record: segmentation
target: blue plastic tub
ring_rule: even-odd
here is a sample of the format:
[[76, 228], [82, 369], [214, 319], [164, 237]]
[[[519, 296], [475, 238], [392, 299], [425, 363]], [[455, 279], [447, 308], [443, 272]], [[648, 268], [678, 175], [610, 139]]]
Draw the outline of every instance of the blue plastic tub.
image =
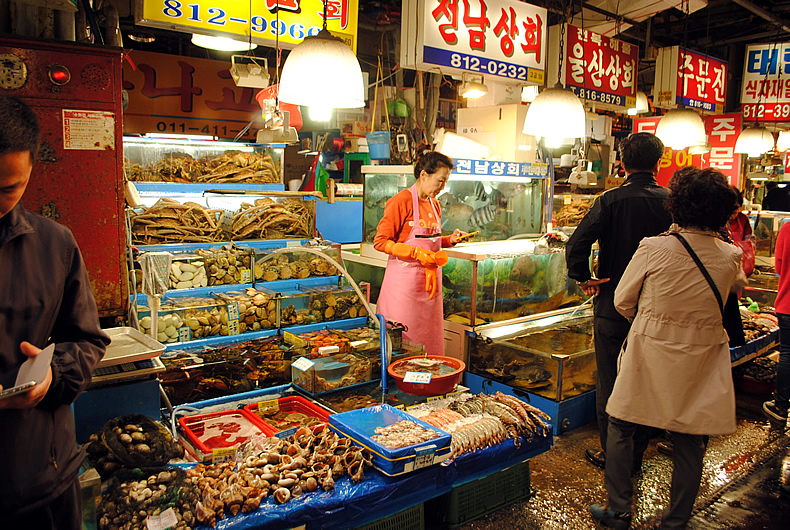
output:
[[369, 150], [370, 159], [389, 159], [390, 155], [390, 131], [378, 131], [366, 134]]

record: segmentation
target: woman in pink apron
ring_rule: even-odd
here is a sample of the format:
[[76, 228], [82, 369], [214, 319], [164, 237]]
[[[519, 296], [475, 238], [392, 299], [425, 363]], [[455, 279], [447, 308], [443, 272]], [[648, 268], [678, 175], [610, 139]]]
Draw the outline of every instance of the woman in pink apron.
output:
[[388, 201], [374, 241], [374, 248], [390, 255], [377, 305], [377, 311], [390, 321], [402, 323], [407, 327], [404, 336], [413, 341], [424, 345], [428, 354], [444, 356], [443, 312], [441, 266], [447, 263], [447, 256], [440, 248], [453, 246], [464, 233], [458, 230], [449, 236], [441, 236], [441, 219], [439, 205], [435, 199], [445, 186], [453, 166], [452, 161], [445, 155], [432, 151], [424, 151], [415, 162], [415, 185], [401, 192]]

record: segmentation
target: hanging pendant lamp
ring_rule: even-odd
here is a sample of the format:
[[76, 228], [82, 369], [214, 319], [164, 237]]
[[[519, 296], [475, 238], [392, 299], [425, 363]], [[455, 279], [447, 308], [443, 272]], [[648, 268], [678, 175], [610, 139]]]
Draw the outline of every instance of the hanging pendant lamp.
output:
[[628, 115], [635, 115], [647, 112], [649, 111], [649, 106], [646, 94], [642, 91], [637, 91], [635, 101], [635, 105], [627, 110]]
[[577, 138], [585, 136], [586, 114], [583, 104], [575, 94], [558, 83], [555, 87], [543, 90], [529, 106], [526, 117], [523, 132], [539, 138], [546, 137], [547, 146], [559, 146], [562, 138]]
[[220, 37], [198, 34], [193, 34], [191, 40], [194, 45], [209, 49], [221, 51], [247, 51], [257, 48], [257, 44], [246, 41], [242, 41], [225, 37]]
[[332, 35], [326, 28], [326, 9], [327, 1], [324, 5], [324, 27], [317, 35], [307, 37], [290, 52], [284, 64], [279, 87], [279, 99], [283, 102], [322, 109], [343, 108], [359, 108], [365, 106], [363, 78], [359, 63], [353, 51], [340, 39]]
[[734, 152], [747, 154], [748, 157], [758, 157], [774, 148], [774, 138], [772, 132], [760, 126], [759, 123], [749, 127], [741, 132], [736, 142]]
[[655, 135], [667, 146], [675, 150], [681, 150], [687, 147], [694, 146], [703, 145], [707, 143], [704, 125], [702, 118], [696, 111], [681, 106], [671, 110], [661, 118], [657, 127]]
[[786, 130], [780, 132], [777, 140], [776, 147], [776, 151], [785, 151], [790, 149], [790, 131]]

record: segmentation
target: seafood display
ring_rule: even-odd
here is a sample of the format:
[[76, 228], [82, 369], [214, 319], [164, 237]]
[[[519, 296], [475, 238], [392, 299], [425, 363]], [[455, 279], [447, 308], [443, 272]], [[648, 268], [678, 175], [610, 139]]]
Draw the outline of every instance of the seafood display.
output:
[[256, 281], [272, 281], [290, 279], [302, 279], [314, 276], [332, 276], [337, 274], [336, 268], [326, 260], [307, 252], [283, 253], [256, 253], [254, 274]]
[[529, 443], [536, 436], [547, 437], [551, 429], [546, 422], [551, 418], [535, 407], [512, 396], [497, 392], [495, 396], [463, 394], [435, 401], [409, 409], [409, 414], [452, 435], [450, 458], [503, 442], [509, 437], [513, 439], [516, 446], [520, 446], [522, 438]]
[[281, 504], [322, 489], [326, 492], [335, 488], [335, 481], [348, 474], [354, 484], [364, 481], [364, 470], [371, 465], [369, 452], [332, 432], [324, 425], [312, 428], [302, 427], [292, 436], [281, 440], [269, 438], [255, 440], [243, 451], [247, 456], [238, 462], [228, 462], [215, 465], [199, 465], [187, 472], [188, 479], [200, 489], [200, 495], [194, 511], [197, 521], [214, 528], [221, 518], [257, 511], [262, 503]]
[[[442, 268], [443, 301], [445, 319], [464, 324], [478, 325], [488, 322], [502, 321], [549, 311], [565, 306], [572, 306], [581, 302], [583, 294], [575, 282], [568, 279], [564, 252], [548, 245], [538, 244], [537, 240], [519, 240], [499, 243], [487, 243], [471, 245], [448, 250], [449, 263]], [[474, 323], [471, 315], [473, 306], [475, 310]]]
[[575, 198], [567, 202], [563, 202], [562, 206], [554, 214], [554, 224], [558, 227], [574, 227], [578, 225], [592, 206], [592, 201], [588, 199]]
[[252, 253], [251, 249], [235, 247], [217, 249], [198, 249], [195, 253], [203, 258], [207, 275], [207, 285], [211, 286], [216, 285], [252, 283]]
[[[210, 459], [214, 450], [223, 448], [238, 447], [255, 435], [263, 435], [264, 431], [261, 422], [255, 422], [256, 418], [245, 410], [229, 410], [183, 417], [179, 418], [180, 425], [198, 460]], [[271, 428], [264, 433], [271, 434]]]
[[291, 198], [280, 199], [262, 198], [256, 200], [254, 204], [242, 203], [239, 209], [233, 213], [229, 224], [225, 218], [229, 213], [222, 209], [208, 208], [194, 202], [183, 203], [164, 197], [150, 207], [131, 210], [132, 238], [134, 244], [149, 245], [180, 243], [205, 243], [251, 239], [279, 239], [312, 237], [314, 224], [314, 205], [307, 205], [302, 200]]
[[196, 504], [200, 499], [200, 487], [185, 476], [182, 470], [173, 469], [151, 474], [146, 478], [139, 480], [133, 479], [113, 484], [102, 497], [97, 509], [98, 528], [102, 530], [127, 529], [132, 530], [148, 530], [148, 517], [162, 516], [165, 511], [172, 511], [177, 524], [172, 527], [181, 530], [188, 530], [198, 525], [195, 513]]
[[242, 292], [236, 291], [230, 291], [223, 293], [217, 293], [216, 297], [225, 302], [230, 312], [233, 304], [237, 304], [238, 324], [238, 333], [244, 333], [248, 331], [257, 331], [277, 327], [278, 323], [277, 318], [278, 301], [274, 292], [267, 289], [249, 287]]
[[315, 359], [310, 367], [304, 370], [292, 365], [292, 384], [312, 394], [318, 394], [369, 381], [372, 380], [371, 361], [368, 357], [351, 353], [343, 353]]
[[757, 381], [767, 382], [771, 383], [775, 382], [778, 362], [768, 357], [758, 357], [748, 362], [733, 368], [733, 374], [737, 376], [747, 377]]
[[446, 375], [457, 371], [457, 362], [453, 361], [447, 361], [433, 357], [434, 358], [425, 358], [411, 359], [392, 364], [393, 373], [403, 376], [408, 372], [425, 372], [433, 374], [435, 376]]
[[282, 292], [283, 298], [281, 302], [281, 327], [297, 324], [307, 324], [367, 316], [367, 311], [354, 290], [350, 287], [339, 287], [335, 284], [315, 287], [306, 287], [296, 290]]
[[169, 289], [184, 289], [206, 287], [209, 283], [204, 263], [199, 256], [195, 255], [180, 256], [176, 255], [173, 259], [169, 276]]
[[173, 405], [194, 402], [237, 393], [289, 383], [291, 362], [289, 353], [278, 337], [249, 341], [199, 352], [187, 351], [174, 351], [161, 358], [167, 370], [159, 375], [162, 386]]
[[[470, 353], [470, 372], [550, 399], [560, 401], [594, 389], [596, 376], [592, 316], [572, 319], [542, 327], [539, 322], [533, 327], [493, 340], [483, 338], [473, 341], [473, 347]], [[559, 381], [560, 371], [563, 377]]]
[[370, 439], [383, 446], [389, 449], [396, 449], [418, 444], [438, 437], [440, 435], [435, 431], [426, 429], [411, 421], [406, 420], [402, 420], [385, 427], [378, 427], [374, 429], [375, 434], [370, 437]]
[[290, 396], [274, 400], [247, 405], [244, 408], [262, 419], [278, 431], [282, 431], [297, 427], [311, 427], [327, 422], [329, 412], [299, 396]]
[[[212, 336], [229, 335], [227, 307], [219, 300], [215, 298], [193, 298], [173, 298], [167, 299], [158, 312], [157, 341], [164, 343], [182, 342]], [[152, 326], [150, 310], [147, 306], [139, 305], [138, 312], [140, 328], [142, 332], [149, 335]]]
[[208, 155], [196, 158], [184, 152], [176, 152], [164, 153], [159, 160], [145, 164], [132, 162], [129, 158], [124, 158], [124, 170], [128, 179], [134, 181], [204, 183], [276, 184], [281, 182], [279, 160], [276, 162], [270, 153], [260, 153], [231, 150], [217, 156]]
[[764, 309], [760, 312], [753, 312], [741, 307], [741, 318], [744, 331], [744, 335], [747, 342], [769, 333], [778, 328], [778, 320], [773, 311]]

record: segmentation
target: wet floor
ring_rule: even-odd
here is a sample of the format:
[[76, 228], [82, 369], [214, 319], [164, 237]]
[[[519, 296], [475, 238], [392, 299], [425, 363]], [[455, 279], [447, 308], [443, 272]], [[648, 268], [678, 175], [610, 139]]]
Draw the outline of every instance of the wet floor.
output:
[[[762, 414], [762, 402], [771, 397], [738, 393], [737, 398], [738, 430], [732, 435], [711, 438], [705, 458], [705, 469], [689, 529], [769, 529], [790, 528], [790, 484], [783, 486], [782, 475], [790, 475], [790, 458], [783, 471], [783, 460], [790, 450], [790, 435], [777, 425], [772, 425]], [[535, 494], [532, 498], [512, 505], [466, 525], [462, 529], [579, 529], [596, 528], [587, 510], [589, 504], [606, 502], [602, 471], [584, 459], [584, 449], [598, 446], [598, 431], [594, 423], [555, 437], [555, 446], [548, 452], [531, 460], [531, 479]], [[671, 458], [657, 452], [654, 444], [662, 438], [655, 438], [645, 454], [641, 475], [635, 482], [633, 529], [651, 528], [656, 517], [668, 503], [672, 465]]]

